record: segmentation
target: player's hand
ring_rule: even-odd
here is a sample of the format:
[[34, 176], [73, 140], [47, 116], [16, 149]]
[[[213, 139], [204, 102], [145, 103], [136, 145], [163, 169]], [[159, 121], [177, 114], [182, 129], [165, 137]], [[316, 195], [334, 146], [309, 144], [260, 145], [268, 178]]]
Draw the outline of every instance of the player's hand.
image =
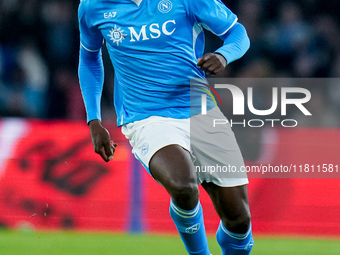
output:
[[94, 151], [102, 157], [105, 162], [107, 162], [111, 160], [113, 160], [113, 155], [115, 151], [117, 144], [110, 140], [110, 135], [107, 129], [102, 126], [99, 120], [91, 120], [89, 124], [90, 129], [91, 133], [92, 142], [94, 147]]
[[208, 53], [206, 54], [200, 58], [198, 60], [197, 66], [201, 68], [200, 69], [201, 71], [205, 71], [207, 74], [211, 74], [213, 75], [217, 74], [223, 70], [224, 70], [227, 64], [227, 62], [225, 58], [220, 54], [214, 53]]

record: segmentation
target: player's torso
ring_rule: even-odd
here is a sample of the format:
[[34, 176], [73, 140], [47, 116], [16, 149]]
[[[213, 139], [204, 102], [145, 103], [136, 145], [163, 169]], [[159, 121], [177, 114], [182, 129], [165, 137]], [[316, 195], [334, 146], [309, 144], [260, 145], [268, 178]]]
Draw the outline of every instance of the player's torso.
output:
[[129, 52], [129, 50], [144, 51], [166, 51], [179, 49], [193, 46], [189, 44], [192, 40], [183, 40], [184, 37], [192, 38], [193, 26], [187, 16], [186, 8], [181, 0], [141, 0], [139, 7], [133, 0], [117, 0], [109, 1], [101, 0], [94, 4], [91, 13], [91, 21], [93, 25], [99, 28], [107, 43], [110, 46], [115, 50]]
[[190, 116], [189, 106], [190, 94], [190, 78], [200, 78], [204, 76], [196, 65], [197, 61], [195, 51], [195, 47], [203, 45], [197, 42], [197, 33], [194, 29], [195, 21], [191, 18], [186, 5], [187, 0], [142, 0], [139, 6], [131, 0], [89, 0], [88, 16], [92, 27], [98, 28], [106, 41], [111, 60], [115, 69], [115, 104], [119, 125], [145, 118], [152, 115], [181, 118], [186, 118]]

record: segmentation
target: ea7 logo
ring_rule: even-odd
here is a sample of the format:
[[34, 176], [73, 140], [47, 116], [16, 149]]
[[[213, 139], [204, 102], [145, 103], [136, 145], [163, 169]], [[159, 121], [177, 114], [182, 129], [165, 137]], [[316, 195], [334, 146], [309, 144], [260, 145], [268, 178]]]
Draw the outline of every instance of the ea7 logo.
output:
[[169, 20], [162, 23], [164, 24], [153, 23], [150, 25], [144, 25], [138, 30], [139, 32], [136, 31], [134, 27], [127, 27], [130, 31], [131, 38], [130, 42], [140, 41], [140, 38], [142, 41], [146, 40], [159, 38], [163, 32], [164, 36], [165, 35], [169, 36], [173, 34], [176, 29], [175, 24], [176, 26], [176, 21], [174, 20]]
[[108, 13], [104, 13], [104, 17], [105, 19], [112, 18], [116, 17], [117, 12], [106, 12]]

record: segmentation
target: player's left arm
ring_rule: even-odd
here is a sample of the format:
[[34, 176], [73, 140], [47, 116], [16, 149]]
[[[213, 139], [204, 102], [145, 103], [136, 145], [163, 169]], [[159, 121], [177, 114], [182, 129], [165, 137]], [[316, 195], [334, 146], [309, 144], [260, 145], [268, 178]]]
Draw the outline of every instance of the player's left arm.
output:
[[243, 25], [237, 22], [229, 31], [220, 37], [224, 42], [223, 46], [218, 49], [213, 53], [208, 53], [198, 59], [197, 66], [203, 71], [210, 74], [216, 74], [220, 72], [230, 63], [242, 57], [249, 48], [250, 46], [250, 41], [246, 32], [246, 30]]
[[212, 74], [216, 74], [224, 69], [226, 65], [243, 56], [248, 49], [249, 49], [250, 43], [246, 30], [243, 25], [239, 23], [236, 15], [219, 0], [205, 1], [207, 0], [195, 0], [194, 2], [190, 1], [189, 9], [193, 19], [203, 27], [221, 38], [224, 42], [223, 46], [218, 49], [213, 53], [207, 53], [199, 59], [197, 65], [202, 70]]

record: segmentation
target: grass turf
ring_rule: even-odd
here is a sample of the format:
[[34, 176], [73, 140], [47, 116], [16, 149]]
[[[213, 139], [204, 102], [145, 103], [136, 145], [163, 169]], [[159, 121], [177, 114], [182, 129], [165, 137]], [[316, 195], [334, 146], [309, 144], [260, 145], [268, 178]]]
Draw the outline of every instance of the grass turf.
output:
[[[153, 255], [157, 254], [162, 255], [185, 255], [186, 253], [180, 239], [176, 236], [148, 235], [108, 234], [93, 234], [73, 232], [42, 232], [20, 231], [0, 231], [0, 254], [5, 255], [78, 255], [142, 255]], [[255, 236], [255, 244], [252, 255], [274, 255], [332, 255], [340, 254], [340, 240], [303, 239], [299, 238], [290, 239], [284, 238], [264, 238]], [[214, 238], [209, 236], [209, 241], [210, 249], [213, 255], [221, 254], [219, 247]]]

